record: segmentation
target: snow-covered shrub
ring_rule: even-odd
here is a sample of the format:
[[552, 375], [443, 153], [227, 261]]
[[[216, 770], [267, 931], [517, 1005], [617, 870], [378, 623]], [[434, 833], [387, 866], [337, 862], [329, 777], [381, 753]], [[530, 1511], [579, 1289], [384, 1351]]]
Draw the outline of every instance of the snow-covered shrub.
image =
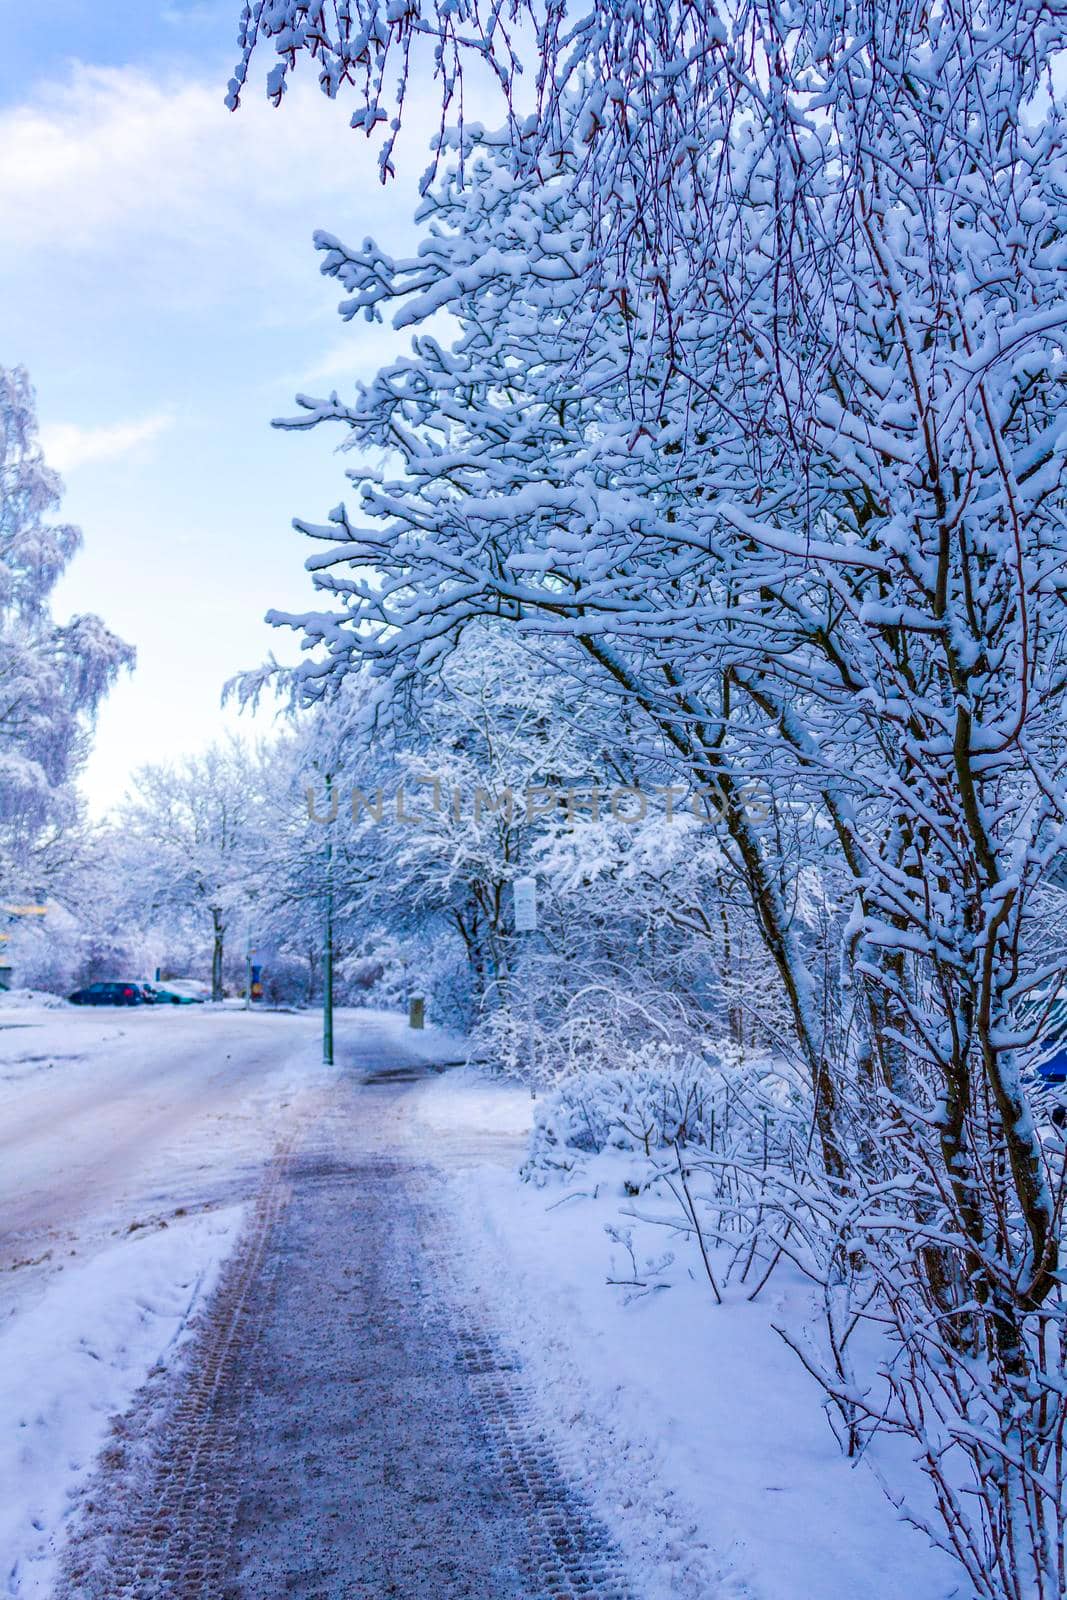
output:
[[[748, 1058], [731, 1040], [700, 1055], [648, 1047], [635, 1052], [626, 1070], [578, 1072], [558, 1081], [538, 1107], [522, 1177], [539, 1187], [562, 1180], [576, 1193], [615, 1196], [619, 1217], [604, 1227], [611, 1243], [608, 1282], [619, 1285], [627, 1298], [669, 1287], [672, 1265], [706, 1279], [716, 1302], [731, 1279], [757, 1288], [785, 1251], [763, 1200], [769, 1183], [802, 1170], [810, 1151], [811, 1113], [802, 1076], [772, 1057]], [[650, 1229], [667, 1236], [676, 1249], [637, 1254], [636, 1232]]]
[[82, 986], [92, 982], [126, 976], [148, 976], [155, 969], [142, 961], [143, 946], [141, 940], [135, 936], [127, 936], [120, 932], [110, 933], [95, 929], [84, 935], [75, 975], [76, 985]]
[[[290, 955], [270, 953], [257, 953], [257, 961], [261, 966], [261, 975], [264, 997], [270, 1005], [302, 1006], [308, 1003], [308, 973], [306, 963]], [[239, 988], [243, 989], [244, 977], [242, 973]]]
[[710, 1148], [714, 1146], [716, 1110], [721, 1118], [725, 1088], [721, 1074], [700, 1059], [675, 1060], [647, 1046], [627, 1071], [592, 1071], [565, 1078], [538, 1104], [526, 1171], [569, 1164], [575, 1154], [595, 1155], [608, 1148], [647, 1156], [677, 1145], [697, 1144]]
[[701, 1015], [692, 1011], [684, 996], [659, 985], [639, 959], [632, 959], [623, 968], [617, 958], [618, 945], [601, 936], [599, 943], [591, 940], [583, 957], [529, 956], [522, 958], [497, 988], [493, 1005], [482, 1010], [474, 1030], [477, 1053], [509, 1075], [520, 1077], [536, 1086], [549, 1086], [578, 1073], [630, 1071], [657, 1059], [664, 1062], [702, 1057], [708, 1050], [707, 1030]]
[[412, 996], [423, 997], [427, 1015], [440, 1025], [466, 1029], [471, 1015], [471, 979], [464, 948], [458, 935], [433, 927], [424, 934], [401, 939], [388, 934], [382, 927], [374, 926], [356, 944], [353, 950], [339, 961], [335, 970], [335, 995], [345, 1005], [391, 1010], [406, 1010]]
[[704, 1065], [696, 1062], [664, 1068], [653, 1065], [619, 1073], [592, 1072], [566, 1079], [540, 1103], [522, 1176], [538, 1185], [593, 1165], [601, 1182], [611, 1168], [611, 1184], [620, 1194], [639, 1194], [656, 1176], [656, 1160], [663, 1152], [674, 1151], [689, 1139], [714, 1142], [716, 1086]]
[[691, 1164], [706, 1158], [734, 1162], [750, 1157], [760, 1160], [771, 1142], [780, 1151], [803, 1125], [804, 1105], [800, 1086], [771, 1059], [746, 1062], [725, 1046], [698, 1056], [649, 1044], [633, 1050], [621, 1068], [574, 1073], [561, 1079], [538, 1103], [524, 1174], [532, 1178], [551, 1171], [569, 1171], [608, 1150], [643, 1157], [653, 1173], [665, 1151]]
[[23, 920], [13, 926], [6, 947], [5, 959], [11, 964], [14, 985], [31, 990], [63, 994], [73, 988], [81, 957], [78, 931], [72, 920], [56, 908], [43, 919]]

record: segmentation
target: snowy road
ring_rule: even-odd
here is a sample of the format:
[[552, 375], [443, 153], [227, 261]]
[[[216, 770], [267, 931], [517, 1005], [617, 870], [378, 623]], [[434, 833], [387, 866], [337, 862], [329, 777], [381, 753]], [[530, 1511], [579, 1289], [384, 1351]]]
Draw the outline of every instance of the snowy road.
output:
[[301, 1081], [295, 1063], [313, 1058], [318, 1025], [312, 1016], [168, 1009], [5, 1012], [0, 1023], [0, 1318], [61, 1265], [84, 1257], [112, 1237], [252, 1194]]

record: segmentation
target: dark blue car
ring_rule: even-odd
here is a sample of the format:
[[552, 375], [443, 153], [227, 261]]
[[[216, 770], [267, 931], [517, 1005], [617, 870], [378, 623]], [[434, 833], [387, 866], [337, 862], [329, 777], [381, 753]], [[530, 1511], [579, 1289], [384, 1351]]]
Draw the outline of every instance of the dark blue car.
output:
[[132, 982], [116, 981], [100, 981], [75, 991], [68, 997], [71, 1003], [79, 1005], [140, 1005], [145, 1003], [145, 997], [138, 985]]
[[1059, 998], [1049, 1007], [1043, 1030], [1044, 1036], [1035, 1049], [1036, 1058], [1031, 1071], [1039, 1086], [1038, 1104], [1046, 1103], [1052, 1122], [1062, 1126], [1067, 1119], [1067, 999]]
[[1054, 1053], [1038, 1064], [1035, 1069], [1042, 1081], [1051, 1085], [1062, 1085], [1067, 1082], [1067, 1045], [1061, 1044], [1054, 1045]]

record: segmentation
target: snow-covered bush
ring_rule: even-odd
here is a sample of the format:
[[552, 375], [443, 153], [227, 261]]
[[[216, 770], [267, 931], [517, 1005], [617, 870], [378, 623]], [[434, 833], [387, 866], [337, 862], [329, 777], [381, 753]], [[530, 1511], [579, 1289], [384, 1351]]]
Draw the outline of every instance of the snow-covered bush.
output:
[[613, 1070], [594, 1069], [565, 1075], [539, 1099], [524, 1173], [540, 1182], [542, 1175], [583, 1169], [605, 1150], [644, 1158], [651, 1179], [666, 1152], [692, 1166], [707, 1158], [723, 1163], [766, 1165], [771, 1153], [788, 1160], [791, 1141], [804, 1130], [807, 1108], [802, 1082], [772, 1058], [741, 1058], [731, 1042], [699, 1055], [650, 1043], [625, 1053], [625, 1062]]
[[50, 906], [44, 918], [23, 918], [13, 921], [5, 950], [5, 960], [11, 965], [13, 985], [32, 990], [63, 994], [72, 989], [82, 960], [81, 941], [76, 923], [60, 906]]
[[558, 1165], [574, 1154], [592, 1155], [609, 1148], [648, 1156], [682, 1144], [714, 1148], [716, 1111], [721, 1121], [724, 1101], [723, 1075], [699, 1059], [672, 1060], [669, 1053], [651, 1046], [634, 1054], [636, 1059], [626, 1070], [614, 1072], [592, 1071], [567, 1077], [540, 1101], [536, 1114], [527, 1169], [531, 1173], [542, 1167]]
[[483, 1012], [472, 1032], [477, 1054], [510, 1076], [523, 1078], [533, 1086], [547, 1086], [580, 1075], [641, 1070], [650, 1062], [684, 1059], [686, 1050], [699, 1049], [700, 1033], [688, 1024], [683, 1005], [675, 996], [657, 994], [648, 989], [636, 992], [639, 974], [634, 973], [630, 990], [605, 973], [590, 983], [579, 966], [547, 960], [523, 962], [502, 992], [500, 1003]]

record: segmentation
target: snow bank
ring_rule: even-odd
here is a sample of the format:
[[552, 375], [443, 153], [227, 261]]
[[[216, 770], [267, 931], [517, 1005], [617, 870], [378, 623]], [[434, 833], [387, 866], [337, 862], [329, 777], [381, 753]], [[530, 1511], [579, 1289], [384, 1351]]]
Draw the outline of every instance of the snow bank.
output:
[[70, 1010], [70, 1003], [65, 997], [46, 991], [27, 988], [18, 988], [9, 990], [0, 990], [0, 1019], [6, 1010], [19, 1010], [28, 1008], [50, 1010]]
[[172, 1222], [167, 1228], [136, 1235], [57, 1275], [42, 1300], [0, 1329], [0, 1517], [0, 1580], [9, 1594], [25, 1598], [49, 1596], [76, 1494], [107, 1437], [110, 1418], [126, 1409], [154, 1365], [172, 1360], [192, 1312], [214, 1284], [220, 1265], [232, 1247], [242, 1219], [242, 1207]]
[[[454, 1172], [451, 1185], [467, 1291], [481, 1304], [495, 1308], [505, 1338], [521, 1356], [528, 1383], [574, 1472], [591, 1485], [597, 1505], [653, 1597], [686, 1596], [693, 1600], [817, 1600], [862, 1594], [866, 1600], [945, 1600], [960, 1593], [957, 1569], [898, 1519], [866, 1464], [855, 1467], [842, 1458], [821, 1409], [819, 1392], [771, 1326], [782, 1319], [797, 1327], [806, 1317], [809, 1286], [780, 1271], [755, 1305], [746, 1303], [747, 1290], [728, 1291], [723, 1307], [716, 1306], [686, 1248], [651, 1227], [634, 1239], [639, 1264], [674, 1244], [673, 1285], [624, 1304], [624, 1292], [605, 1280], [633, 1276], [627, 1252], [604, 1231], [624, 1228], [617, 1183], [544, 1189], [520, 1183], [515, 1174], [535, 1108], [527, 1090], [478, 1078], [471, 1069], [425, 1085], [417, 1112], [438, 1146], [458, 1122], [511, 1135], [511, 1167], [482, 1164]], [[895, 1460], [891, 1476], [900, 1483], [902, 1462]], [[913, 1471], [917, 1499], [923, 1483]]]

